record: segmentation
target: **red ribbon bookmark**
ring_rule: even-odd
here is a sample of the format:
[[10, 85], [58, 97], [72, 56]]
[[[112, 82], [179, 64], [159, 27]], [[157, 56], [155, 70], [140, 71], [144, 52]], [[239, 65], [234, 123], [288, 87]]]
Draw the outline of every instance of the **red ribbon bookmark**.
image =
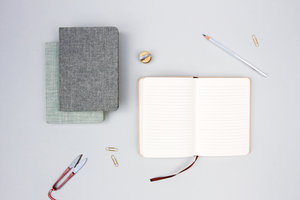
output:
[[152, 182], [161, 180], [171, 178], [187, 170], [192, 167], [197, 160], [199, 156], [197, 155], [195, 158], [195, 159], [189, 166], [182, 170], [174, 174], [166, 176], [151, 178], [150, 181]]

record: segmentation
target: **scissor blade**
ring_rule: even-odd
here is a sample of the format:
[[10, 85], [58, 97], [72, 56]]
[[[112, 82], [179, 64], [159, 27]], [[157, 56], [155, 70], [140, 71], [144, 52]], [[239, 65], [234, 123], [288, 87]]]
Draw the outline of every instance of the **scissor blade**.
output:
[[75, 158], [75, 159], [69, 166], [70, 169], [74, 168], [79, 162], [82, 156], [82, 154], [80, 154], [80, 155]]
[[86, 158], [79, 163], [77, 165], [72, 171], [75, 175], [86, 163], [88, 159]]

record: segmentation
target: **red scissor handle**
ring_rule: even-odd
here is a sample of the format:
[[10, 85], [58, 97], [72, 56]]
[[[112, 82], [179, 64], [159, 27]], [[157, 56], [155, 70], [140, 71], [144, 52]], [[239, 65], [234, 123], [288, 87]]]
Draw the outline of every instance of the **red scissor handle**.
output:
[[72, 169], [68, 167], [59, 178], [54, 184], [52, 187], [52, 189], [50, 189], [48, 193], [48, 197], [52, 200], [56, 200], [51, 196], [52, 191], [54, 191], [58, 190], [63, 187], [63, 185], [69, 181], [75, 174], [74, 172], [70, 173], [70, 174], [58, 187], [57, 185], [63, 178], [63, 177]]
[[51, 194], [53, 190], [54, 189], [50, 189], [48, 193], [48, 197], [52, 200], [57, 200], [53, 198]]
[[59, 178], [54, 184], [52, 187], [53, 191], [55, 191], [59, 189], [74, 176], [75, 173], [72, 172], [63, 182], [64, 183], [61, 183], [58, 187], [57, 184], [60, 183], [58, 182], [62, 180], [65, 175], [66, 177], [66, 174], [72, 169], [68, 167]]

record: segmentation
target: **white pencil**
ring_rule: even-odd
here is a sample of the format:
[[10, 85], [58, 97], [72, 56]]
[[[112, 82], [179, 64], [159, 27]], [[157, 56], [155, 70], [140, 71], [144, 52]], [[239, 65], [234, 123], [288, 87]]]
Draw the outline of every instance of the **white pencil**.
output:
[[227, 48], [209, 36], [208, 36], [204, 34], [202, 34], [205, 38], [217, 46], [225, 51], [229, 54], [241, 61], [260, 74], [265, 77], [268, 77], [268, 75], [256, 67], [248, 61], [241, 57], [237, 54], [231, 50]]

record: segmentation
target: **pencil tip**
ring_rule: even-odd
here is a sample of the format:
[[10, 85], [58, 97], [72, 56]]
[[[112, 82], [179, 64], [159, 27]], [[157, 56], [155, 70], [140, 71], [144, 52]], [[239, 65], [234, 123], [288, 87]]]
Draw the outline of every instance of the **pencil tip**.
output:
[[201, 34], [205, 37], [207, 35], [203, 34]]

